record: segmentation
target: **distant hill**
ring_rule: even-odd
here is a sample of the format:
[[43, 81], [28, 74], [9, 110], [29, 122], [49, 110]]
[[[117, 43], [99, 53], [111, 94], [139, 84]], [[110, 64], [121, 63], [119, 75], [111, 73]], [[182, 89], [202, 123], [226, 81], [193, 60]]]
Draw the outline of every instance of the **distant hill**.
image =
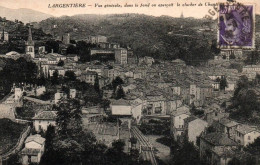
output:
[[[40, 22], [38, 26], [46, 33], [49, 33], [57, 37], [60, 36], [66, 32], [70, 32], [72, 39], [79, 40], [85, 39], [89, 35], [102, 35], [107, 36], [110, 42], [115, 42], [120, 43], [123, 47], [130, 46], [138, 56], [152, 56], [156, 58], [167, 59], [174, 59], [181, 55], [181, 50], [177, 49], [173, 46], [180, 47], [185, 47], [189, 42], [193, 42], [193, 40], [200, 40], [201, 43], [205, 43], [207, 46], [209, 41], [215, 38], [217, 33], [208, 32], [202, 33], [198, 33], [198, 29], [206, 27], [209, 27], [213, 29], [217, 27], [216, 21], [212, 20], [189, 18], [175, 18], [167, 16], [156, 17], [140, 14], [123, 14], [101, 15], [95, 15], [83, 14], [85, 15], [65, 16], [57, 18], [49, 18]], [[186, 45], [182, 45], [183, 42]]]
[[[186, 61], [205, 60], [213, 57], [214, 53], [220, 52], [216, 49], [215, 50], [217, 37], [217, 20], [200, 19], [192, 18], [177, 18], [166, 16], [155, 17], [142, 14], [121, 14], [101, 15], [81, 14], [83, 15], [68, 16], [64, 16], [57, 18], [49, 18], [40, 22], [37, 26], [41, 28], [45, 33], [49, 33], [56, 37], [59, 37], [66, 32], [70, 32], [71, 39], [78, 40], [85, 39], [87, 35], [102, 35], [107, 36], [110, 42], [118, 42], [122, 47], [130, 46], [134, 51], [137, 56], [151, 56], [155, 58], [171, 60], [173, 59], [180, 58]], [[260, 16], [256, 15], [256, 32], [260, 33]], [[259, 38], [256, 37], [256, 42], [259, 46]]]
[[22, 8], [20, 9], [11, 9], [3, 7], [0, 6], [0, 17], [6, 17], [6, 19], [12, 20], [14, 21], [16, 19], [25, 23], [32, 22], [38, 22], [44, 20], [48, 18], [53, 17], [52, 15], [44, 13], [29, 9]]

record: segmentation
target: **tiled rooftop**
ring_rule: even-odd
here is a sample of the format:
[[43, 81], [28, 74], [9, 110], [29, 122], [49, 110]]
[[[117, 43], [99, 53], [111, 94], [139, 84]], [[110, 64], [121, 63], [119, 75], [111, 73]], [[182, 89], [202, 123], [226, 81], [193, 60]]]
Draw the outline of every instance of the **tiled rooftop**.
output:
[[114, 105], [123, 105], [130, 106], [130, 102], [128, 100], [120, 99], [118, 100], [111, 100], [111, 104]]
[[234, 141], [229, 138], [228, 137], [226, 134], [220, 133], [209, 133], [211, 134], [204, 135], [200, 138], [202, 138], [208, 142], [215, 146], [237, 146], [238, 144]]
[[253, 131], [258, 131], [259, 133], [259, 130], [258, 130], [254, 127], [247, 125], [243, 125], [245, 124], [238, 126], [239, 127], [235, 130], [237, 131], [241, 133], [241, 134], [245, 134], [249, 133]]
[[174, 116], [178, 116], [183, 114], [187, 114], [190, 115], [191, 114], [189, 108], [187, 106], [183, 106], [178, 108], [177, 109], [177, 110], [172, 112], [173, 117]]
[[57, 111], [43, 111], [41, 112], [34, 117], [32, 118], [35, 120], [56, 120], [57, 115]]
[[223, 125], [227, 127], [233, 127], [237, 125], [238, 125], [240, 124], [232, 120], [230, 120], [226, 118], [222, 118], [222, 120], [221, 118], [219, 122]]
[[46, 139], [40, 136], [42, 135], [36, 134], [34, 135], [32, 135], [26, 138], [28, 139], [25, 140], [25, 144], [26, 143], [33, 141], [42, 145], [43, 143], [44, 145], [45, 140]]

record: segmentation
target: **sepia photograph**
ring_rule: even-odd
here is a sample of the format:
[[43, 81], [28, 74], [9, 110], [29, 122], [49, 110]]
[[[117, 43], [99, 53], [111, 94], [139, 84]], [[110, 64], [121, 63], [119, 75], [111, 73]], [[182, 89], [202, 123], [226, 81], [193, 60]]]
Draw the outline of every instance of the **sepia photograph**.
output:
[[0, 165], [260, 165], [260, 0], [101, 0], [0, 0]]

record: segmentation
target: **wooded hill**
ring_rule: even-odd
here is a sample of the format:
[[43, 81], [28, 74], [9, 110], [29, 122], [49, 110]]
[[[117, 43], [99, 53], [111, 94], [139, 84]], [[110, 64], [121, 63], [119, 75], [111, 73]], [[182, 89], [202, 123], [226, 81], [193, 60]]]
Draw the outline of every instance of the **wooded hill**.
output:
[[[215, 47], [217, 36], [217, 20], [199, 19], [191, 18], [177, 18], [166, 16], [157, 17], [140, 14], [125, 14], [103, 15], [85, 15], [66, 16], [55, 18], [49, 18], [40, 22], [38, 26], [42, 28], [44, 32], [53, 34], [56, 36], [60, 36], [68, 31], [71, 35], [71, 38], [77, 40], [85, 39], [89, 35], [103, 35], [108, 37], [110, 41], [120, 43], [123, 47], [130, 46], [138, 56], [151, 56], [160, 59], [164, 59], [171, 60], [176, 58], [180, 58], [186, 61], [206, 60], [213, 57], [214, 53], [219, 53], [213, 47]], [[256, 15], [256, 32], [260, 31], [260, 16]]]
[[[175, 18], [167, 16], [156, 17], [139, 14], [121, 14], [117, 15], [77, 15], [69, 17], [65, 16], [58, 18], [50, 18], [40, 22], [39, 25], [43, 30], [44, 32], [53, 34], [56, 36], [60, 36], [69, 31], [72, 39], [80, 40], [84, 39], [89, 35], [102, 35], [107, 36], [110, 42], [115, 42], [120, 43], [122, 47], [131, 46], [138, 56], [151, 56], [162, 59], [174, 59], [180, 57], [185, 60], [192, 53], [187, 51], [195, 51], [190, 49], [191, 45], [195, 49], [203, 47], [207, 48], [207, 49], [211, 47], [211, 41], [215, 39], [217, 33], [211, 31], [202, 33], [197, 31], [202, 28], [210, 28], [214, 29], [216, 25], [215, 21], [203, 19], [185, 18]], [[198, 59], [204, 59], [211, 56], [208, 50], [203, 49], [203, 57], [199, 57]], [[194, 59], [197, 59], [196, 55], [194, 55]], [[194, 54], [198, 54], [196, 50]]]

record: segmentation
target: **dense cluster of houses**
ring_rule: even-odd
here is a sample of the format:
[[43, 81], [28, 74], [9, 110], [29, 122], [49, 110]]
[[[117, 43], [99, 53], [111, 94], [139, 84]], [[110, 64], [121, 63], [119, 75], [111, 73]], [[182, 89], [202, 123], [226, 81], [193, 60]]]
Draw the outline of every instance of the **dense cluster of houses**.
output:
[[[249, 144], [254, 142], [256, 138], [260, 137], [260, 130], [253, 126], [242, 124], [228, 118], [228, 115], [216, 109], [213, 113], [210, 112], [200, 117], [195, 116], [191, 114], [189, 107], [185, 106], [178, 108], [175, 112], [171, 114], [171, 133], [176, 141], [182, 140], [185, 137], [196, 146], [198, 147], [200, 154], [200, 158], [210, 164], [227, 165], [230, 160], [235, 157], [239, 155], [243, 155], [248, 154], [243, 152], [239, 146], [246, 146]], [[211, 126], [215, 130], [211, 132], [207, 129]]]
[[[32, 39], [31, 27], [29, 27], [29, 35], [25, 50], [27, 55], [38, 65], [39, 73], [47, 78], [52, 77], [56, 71], [60, 77], [64, 77], [67, 71], [73, 71], [78, 80], [94, 85], [98, 79], [99, 86], [102, 90], [104, 99], [110, 100], [110, 105], [111, 115], [116, 116], [132, 118], [136, 123], [140, 123], [143, 117], [167, 117], [171, 119], [170, 131], [176, 141], [185, 137], [200, 149], [200, 157], [212, 164], [220, 164], [226, 165], [236, 154], [240, 153], [239, 146], [246, 146], [254, 141], [258, 137], [260, 137], [260, 131], [256, 128], [252, 126], [241, 124], [228, 118], [228, 114], [223, 111], [216, 103], [222, 103], [224, 98], [218, 97], [221, 90], [223, 90], [228, 93], [235, 90], [237, 80], [240, 75], [256, 73], [260, 72], [260, 67], [256, 65], [244, 66], [242, 74], [234, 69], [217, 68], [217, 69], [186, 66], [185, 62], [179, 59], [171, 61], [161, 61], [156, 63], [155, 59], [148, 56], [137, 58], [131, 49], [127, 48], [121, 48], [119, 44], [115, 43], [109, 43], [106, 36], [88, 36], [86, 39], [87, 43], [98, 44], [100, 48], [94, 48], [90, 50], [90, 56], [110, 56], [111, 54], [115, 57], [113, 61], [102, 63], [99, 61], [93, 61], [82, 64], [78, 62], [80, 58], [75, 54], [70, 54], [64, 55], [52, 52], [47, 54], [43, 45], [40, 49], [39, 54], [35, 55], [34, 46], [34, 42]], [[23, 164], [36, 163], [40, 161], [44, 148], [45, 139], [37, 134], [28, 137], [25, 142], [25, 148], [21, 151]], [[42, 110], [32, 118], [34, 128], [36, 132], [46, 132], [48, 125], [56, 126], [57, 111]], [[83, 123], [100, 122], [105, 114], [103, 109], [98, 106], [92, 107], [82, 107]], [[116, 77], [119, 77], [125, 82], [121, 85], [126, 97], [117, 100], [111, 97], [115, 90], [108, 87]], [[74, 89], [69, 89], [69, 95], [61, 91], [57, 91], [54, 95], [54, 99], [49, 104], [58, 104], [62, 98], [76, 98], [79, 92]], [[23, 95], [24, 89], [20, 88], [14, 88], [14, 100], [17, 102], [21, 101]], [[233, 55], [240, 56], [240, 51], [227, 50], [220, 55], [228, 59]], [[34, 87], [33, 95], [40, 96], [46, 92], [45, 86]], [[1, 57], [17, 59], [23, 55], [13, 51], [1, 56]], [[200, 116], [192, 115], [191, 109], [194, 107], [203, 109], [204, 115]], [[67, 34], [62, 37], [62, 45], [65, 47], [70, 44], [70, 35]], [[206, 131], [209, 126], [215, 127], [216, 131], [209, 133]], [[221, 88], [221, 79], [226, 81], [224, 89]], [[6, 39], [4, 31], [0, 35]]]

